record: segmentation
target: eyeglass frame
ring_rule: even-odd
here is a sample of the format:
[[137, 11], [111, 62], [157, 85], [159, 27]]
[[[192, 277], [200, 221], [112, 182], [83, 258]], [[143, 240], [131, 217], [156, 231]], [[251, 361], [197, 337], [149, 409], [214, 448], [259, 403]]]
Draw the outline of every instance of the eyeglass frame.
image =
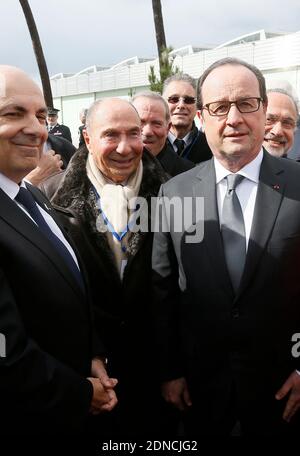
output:
[[[168, 103], [175, 104], [176, 104], [181, 100], [186, 104], [191, 105], [196, 103], [196, 97], [188, 96], [182, 96], [172, 95], [174, 96], [169, 96], [167, 99]], [[171, 101], [172, 97], [173, 99], [177, 99], [177, 101]], [[186, 101], [187, 99], [190, 100], [194, 100], [192, 101]]]
[[[218, 117], [227, 116], [230, 110], [232, 105], [235, 105], [238, 110], [241, 114], [246, 114], [256, 112], [259, 110], [260, 106], [264, 101], [261, 97], [245, 97], [247, 98], [242, 98], [235, 101], [223, 100], [213, 102], [205, 104], [201, 109], [201, 113], [204, 109], [207, 110], [210, 116], [214, 117]], [[240, 109], [237, 103], [241, 101], [249, 100], [253, 100], [251, 99], [256, 99], [258, 102], [258, 107], [254, 110], [244, 112], [240, 110]], [[212, 114], [209, 108], [209, 105], [214, 104], [219, 102], [228, 103], [228, 109], [226, 113], [220, 114]]]

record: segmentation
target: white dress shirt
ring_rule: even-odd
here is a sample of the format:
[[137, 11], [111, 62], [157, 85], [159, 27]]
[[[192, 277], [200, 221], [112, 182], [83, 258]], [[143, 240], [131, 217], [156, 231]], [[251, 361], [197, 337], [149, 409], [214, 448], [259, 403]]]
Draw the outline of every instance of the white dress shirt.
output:
[[52, 125], [48, 124], [47, 127], [48, 132], [51, 132], [53, 128], [54, 129], [58, 124], [57, 122], [55, 125]]
[[[240, 202], [244, 218], [246, 241], [246, 250], [248, 247], [249, 239], [252, 225], [259, 178], [260, 168], [263, 157], [263, 152], [262, 148], [258, 155], [249, 163], [239, 170], [237, 174], [239, 174], [245, 177], [236, 188], [236, 193]], [[220, 225], [222, 225], [222, 212], [223, 204], [227, 189], [227, 175], [234, 174], [227, 169], [214, 157], [214, 163], [216, 175], [217, 197], [217, 201]]]
[[[176, 145], [175, 143], [174, 145], [175, 140], [178, 139], [170, 130], [168, 133], [168, 138], [175, 152], [177, 153], [178, 149]], [[185, 145], [185, 147], [189, 145], [192, 141], [193, 136], [192, 131], [190, 131], [183, 137], [185, 138], [179, 138], [182, 139], [184, 141]]]
[[[72, 248], [65, 238], [62, 232], [52, 217], [38, 204], [37, 205], [38, 209], [53, 233], [55, 234], [66, 247], [73, 258], [78, 268], [79, 268], [78, 262], [75, 254]], [[0, 187], [7, 195], [10, 198], [19, 206], [32, 221], [36, 224], [36, 223], [32, 218], [25, 208], [19, 203], [15, 199], [19, 191], [19, 185], [14, 182], [1, 173], [0, 174]], [[26, 188], [24, 181], [23, 180], [20, 186]]]

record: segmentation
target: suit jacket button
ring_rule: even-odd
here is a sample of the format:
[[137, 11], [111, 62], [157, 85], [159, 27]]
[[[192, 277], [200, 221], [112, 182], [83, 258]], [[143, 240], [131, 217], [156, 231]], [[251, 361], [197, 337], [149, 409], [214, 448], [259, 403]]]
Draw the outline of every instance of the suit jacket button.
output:
[[238, 309], [237, 308], [233, 308], [231, 312], [232, 318], [239, 318], [240, 314]]

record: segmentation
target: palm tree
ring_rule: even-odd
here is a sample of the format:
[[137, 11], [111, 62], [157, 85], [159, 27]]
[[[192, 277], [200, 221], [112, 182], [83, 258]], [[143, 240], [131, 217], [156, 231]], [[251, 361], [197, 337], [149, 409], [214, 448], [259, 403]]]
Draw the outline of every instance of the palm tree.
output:
[[53, 102], [52, 93], [49, 75], [39, 35], [36, 25], [28, 0], [19, 0], [27, 23], [28, 28], [32, 41], [33, 47], [37, 62], [38, 66], [43, 89], [44, 96], [46, 104], [49, 108], [53, 108]]
[[167, 49], [163, 20], [161, 2], [161, 0], [152, 0], [152, 4], [153, 14], [155, 26], [156, 36], [156, 40], [158, 52], [159, 59], [160, 71], [161, 81], [162, 79], [162, 69], [164, 64], [163, 59], [163, 51]]

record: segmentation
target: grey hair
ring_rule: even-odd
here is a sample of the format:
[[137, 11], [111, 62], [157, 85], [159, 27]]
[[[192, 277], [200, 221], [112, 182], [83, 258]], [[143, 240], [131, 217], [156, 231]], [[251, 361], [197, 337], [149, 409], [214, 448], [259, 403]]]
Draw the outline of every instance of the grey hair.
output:
[[202, 74], [198, 81], [197, 90], [197, 106], [199, 110], [203, 108], [202, 92], [201, 90], [205, 80], [212, 71], [217, 68], [223, 66], [228, 65], [243, 66], [250, 70], [256, 77], [258, 82], [259, 86], [260, 95], [263, 101], [263, 103], [267, 103], [267, 96], [265, 79], [261, 71], [256, 67], [240, 59], [231, 57], [227, 57], [219, 60], [210, 65]]
[[299, 119], [299, 113], [298, 100], [291, 91], [287, 90], [288, 89], [274, 87], [267, 90], [267, 94], [270, 93], [279, 93], [288, 96], [292, 101], [295, 107], [297, 115], [297, 122]]
[[163, 89], [162, 93], [164, 94], [169, 84], [175, 81], [182, 81], [187, 83], [191, 85], [196, 92], [196, 87], [197, 87], [195, 79], [190, 76], [189, 74], [185, 73], [176, 73], [165, 80], [163, 84]]
[[80, 111], [80, 115], [84, 115], [86, 117], [88, 110], [88, 108], [82, 108]]
[[159, 93], [155, 92], [148, 91], [144, 91], [135, 95], [131, 100], [134, 105], [135, 100], [142, 97], [152, 100], [155, 100], [161, 102], [163, 105], [165, 110], [165, 114], [166, 122], [170, 122], [170, 115], [169, 106], [165, 99]]

